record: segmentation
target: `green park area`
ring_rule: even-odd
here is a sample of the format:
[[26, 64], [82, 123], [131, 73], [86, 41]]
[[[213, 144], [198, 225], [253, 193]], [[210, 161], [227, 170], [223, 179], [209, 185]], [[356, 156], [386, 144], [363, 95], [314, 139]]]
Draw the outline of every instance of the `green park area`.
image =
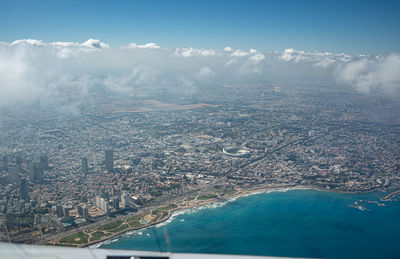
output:
[[161, 207], [157, 209], [143, 213], [138, 214], [127, 218], [123, 220], [116, 220], [94, 228], [82, 231], [65, 236], [56, 241], [52, 241], [51, 244], [66, 246], [80, 246], [88, 244], [88, 243], [106, 239], [107, 238], [129, 229], [138, 229], [159, 221], [168, 217], [169, 211], [177, 207], [177, 205], [168, 205], [170, 206]]
[[88, 242], [89, 235], [81, 231], [82, 232], [79, 232], [72, 234], [68, 236], [63, 237], [58, 241], [62, 244], [84, 244]]
[[124, 221], [119, 220], [117, 221], [116, 221], [103, 225], [98, 228], [98, 230], [102, 230], [109, 231], [114, 229], [120, 226], [123, 222]]
[[89, 241], [97, 241], [106, 236], [112, 235], [110, 233], [106, 233], [102, 231], [97, 231], [93, 233], [92, 232], [91, 237]]
[[210, 199], [217, 198], [217, 195], [213, 193], [208, 193], [210, 194], [203, 194], [198, 196], [197, 199], [198, 200], [206, 200]]
[[221, 195], [224, 195], [229, 196], [234, 194], [237, 193], [237, 190], [236, 190], [232, 188], [226, 188], [228, 189], [224, 189], [221, 191]]

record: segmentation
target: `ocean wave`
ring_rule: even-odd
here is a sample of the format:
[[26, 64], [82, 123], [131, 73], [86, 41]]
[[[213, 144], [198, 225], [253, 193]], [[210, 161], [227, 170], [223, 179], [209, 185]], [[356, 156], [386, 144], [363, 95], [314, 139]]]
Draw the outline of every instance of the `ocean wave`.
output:
[[117, 242], [119, 241], [121, 236], [118, 236], [116, 237], [102, 241], [98, 243], [88, 246], [90, 248], [100, 248], [104, 245], [107, 245], [112, 243]]
[[108, 239], [92, 245], [88, 246], [90, 248], [100, 248], [105, 245], [108, 245], [112, 243], [119, 242], [122, 238], [134, 236], [142, 236], [144, 233], [146, 229], [141, 229], [137, 230], [131, 230], [124, 233], [115, 237]]

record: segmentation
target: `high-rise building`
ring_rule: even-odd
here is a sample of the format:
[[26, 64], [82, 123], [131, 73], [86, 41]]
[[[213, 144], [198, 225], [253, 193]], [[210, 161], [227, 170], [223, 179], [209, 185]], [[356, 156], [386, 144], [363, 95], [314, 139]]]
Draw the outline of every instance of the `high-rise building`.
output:
[[115, 210], [119, 210], [119, 197], [114, 197], [112, 201], [112, 205]]
[[81, 217], [83, 213], [83, 206], [80, 206], [80, 204], [77, 208], [78, 213]]
[[22, 159], [20, 155], [18, 153], [15, 157], [15, 159], [17, 167], [18, 172], [21, 172], [22, 170]]
[[78, 214], [85, 219], [88, 219], [89, 217], [88, 212], [88, 208], [85, 206], [78, 206]]
[[28, 166], [29, 172], [29, 179], [31, 182], [35, 182], [35, 167], [34, 163], [30, 163]]
[[44, 177], [42, 165], [43, 164], [36, 162], [29, 164], [30, 180], [31, 182], [42, 183], [44, 182]]
[[61, 218], [65, 216], [64, 215], [63, 206], [61, 205], [56, 205], [56, 213], [57, 217]]
[[19, 176], [17, 172], [17, 167], [15, 166], [8, 166], [8, 179], [10, 183], [17, 183], [19, 179], [18, 180]]
[[43, 170], [48, 170], [49, 168], [48, 164], [48, 160], [47, 153], [42, 153], [40, 156], [40, 163], [42, 167]]
[[15, 156], [15, 160], [17, 165], [21, 165], [22, 163], [22, 159], [20, 155], [18, 154]]
[[104, 198], [100, 198], [100, 209], [104, 211], [105, 211], [105, 199]]
[[69, 212], [69, 210], [72, 208], [67, 207], [63, 207], [63, 210], [64, 218], [69, 218], [70, 217]]
[[130, 205], [130, 197], [127, 195], [123, 194], [122, 196], [121, 194], [121, 204], [123, 208], [128, 208]]
[[82, 208], [82, 216], [85, 220], [89, 219], [89, 216], [88, 209], [86, 206]]
[[105, 169], [110, 172], [113, 172], [114, 170], [114, 165], [113, 150], [109, 150], [111, 149], [105, 151]]
[[104, 207], [103, 211], [108, 215], [110, 214], [109, 202], [108, 201], [104, 201], [103, 206]]
[[19, 183], [19, 187], [20, 199], [25, 201], [29, 201], [28, 189], [27, 184], [27, 180], [25, 178], [21, 178], [23, 179], [20, 179]]
[[86, 176], [89, 172], [88, 163], [88, 161], [86, 157], [83, 157], [82, 160], [82, 171]]
[[101, 197], [97, 196], [96, 195], [95, 200], [96, 207], [99, 207], [100, 209], [100, 198]]
[[6, 171], [8, 171], [8, 163], [9, 161], [7, 153], [6, 155], [5, 153], [2, 157], [3, 170]]
[[98, 196], [96, 196], [96, 206], [106, 213], [107, 214], [109, 215], [110, 213], [109, 203], [107, 199], [102, 198]]

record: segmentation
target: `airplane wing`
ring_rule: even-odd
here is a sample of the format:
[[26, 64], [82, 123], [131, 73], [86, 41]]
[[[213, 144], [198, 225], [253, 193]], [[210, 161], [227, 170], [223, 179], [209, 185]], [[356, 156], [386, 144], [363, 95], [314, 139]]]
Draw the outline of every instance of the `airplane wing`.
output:
[[254, 259], [277, 258], [283, 258], [281, 257], [271, 257], [253, 256], [231, 255], [207, 254], [174, 253], [153, 252], [147, 251], [124, 250], [81, 248], [74, 248], [55, 246], [42, 246], [8, 243], [0, 242], [0, 258], [15, 259], [80, 259], [78, 258], [93, 259], [207, 259], [226, 259], [230, 258], [237, 259]]

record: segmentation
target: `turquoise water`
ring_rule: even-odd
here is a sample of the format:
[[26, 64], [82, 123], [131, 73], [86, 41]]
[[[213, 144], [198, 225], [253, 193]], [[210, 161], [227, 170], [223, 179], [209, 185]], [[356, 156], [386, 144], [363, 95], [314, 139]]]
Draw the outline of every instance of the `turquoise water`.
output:
[[[203, 208], [186, 210], [175, 216], [168, 223], [137, 231], [130, 232], [100, 245], [103, 248], [126, 249], [202, 253], [218, 253], [281, 256], [307, 257], [346, 258], [400, 258], [400, 201], [383, 202], [387, 206], [379, 206], [375, 203], [369, 203], [364, 200], [377, 201], [385, 195], [381, 193], [357, 194], [344, 194], [311, 190], [293, 190], [258, 194], [240, 198], [224, 204], [216, 204]], [[358, 202], [367, 209], [363, 211], [347, 206]]]

